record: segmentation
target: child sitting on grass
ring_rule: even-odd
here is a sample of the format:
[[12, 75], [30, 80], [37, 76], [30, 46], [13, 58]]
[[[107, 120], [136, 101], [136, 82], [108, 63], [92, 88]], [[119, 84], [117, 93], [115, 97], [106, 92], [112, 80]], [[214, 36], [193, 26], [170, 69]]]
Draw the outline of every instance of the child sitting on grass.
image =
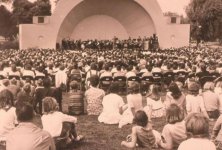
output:
[[[58, 105], [55, 99], [51, 97], [46, 97], [43, 99], [43, 103], [44, 113], [42, 117], [41, 117], [43, 128], [46, 132], [47, 130], [55, 140], [56, 145], [57, 149], [61, 149], [66, 147], [67, 146], [71, 145], [75, 142], [80, 141], [84, 138], [83, 137], [82, 135], [77, 135], [77, 131], [76, 130], [75, 125], [77, 122], [77, 118], [63, 113], [58, 111]], [[65, 139], [63, 140], [61, 142], [61, 139]]]
[[166, 111], [166, 107], [164, 102], [163, 101], [161, 97], [161, 87], [158, 85], [154, 85], [152, 89], [152, 92], [149, 96], [148, 94], [147, 101], [147, 106], [144, 107], [144, 111], [145, 111], [147, 115], [150, 120], [153, 118], [160, 118], [164, 116], [165, 116]]
[[152, 149], [157, 148], [157, 143], [161, 140], [161, 136], [160, 135], [157, 131], [152, 129], [151, 124], [149, 124], [147, 114], [143, 111], [140, 110], [136, 112], [133, 121], [135, 125], [132, 129], [132, 134], [127, 137], [127, 141], [122, 141], [120, 145], [129, 148], [135, 148], [137, 145], [141, 147], [145, 147], [149, 149]]

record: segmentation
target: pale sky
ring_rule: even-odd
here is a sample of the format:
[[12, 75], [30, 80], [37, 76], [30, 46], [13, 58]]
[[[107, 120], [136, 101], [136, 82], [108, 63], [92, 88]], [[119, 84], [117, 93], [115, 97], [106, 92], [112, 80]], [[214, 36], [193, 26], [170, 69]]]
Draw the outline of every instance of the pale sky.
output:
[[[158, 1], [163, 12], [165, 12], [169, 11], [178, 13], [180, 15], [184, 15], [184, 16], [186, 15], [185, 11], [185, 7], [189, 4], [190, 0], [156, 0]], [[52, 8], [53, 10], [55, 6], [54, 3], [55, 0], [50, 0], [53, 2], [52, 4]], [[32, 2], [36, 0], [30, 0], [28, 1], [32, 1]]]

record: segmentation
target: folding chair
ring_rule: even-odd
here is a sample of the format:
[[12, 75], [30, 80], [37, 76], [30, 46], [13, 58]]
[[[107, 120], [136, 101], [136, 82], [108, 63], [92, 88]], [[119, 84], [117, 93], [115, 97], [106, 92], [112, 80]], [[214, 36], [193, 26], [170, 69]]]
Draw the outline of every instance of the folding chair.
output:
[[118, 77], [114, 77], [113, 81], [117, 83], [118, 83], [120, 90], [120, 94], [126, 93], [127, 85], [127, 78], [124, 76], [116, 76]]
[[150, 84], [151, 86], [154, 82], [154, 80], [152, 76], [145, 76], [141, 78], [141, 85], [140, 83], [141, 87], [140, 91], [141, 89], [141, 94], [143, 95], [147, 95], [145, 94], [149, 91], [150, 87]]
[[100, 79], [100, 82], [99, 87], [105, 91], [107, 92], [113, 80], [113, 78], [109, 76], [105, 77], [101, 77]]
[[210, 76], [203, 76], [205, 77], [201, 77], [199, 80], [199, 82], [202, 88], [203, 88], [204, 84], [207, 82], [212, 82], [216, 79], [214, 77]]
[[220, 73], [216, 72], [212, 72], [214, 73], [210, 73], [210, 76], [214, 77], [215, 79], [219, 77], [220, 77]]
[[145, 72], [141, 72], [136, 75], [136, 76], [141, 78], [144, 73]]
[[14, 79], [19, 80], [20, 80], [20, 76], [14, 75], [10, 75], [9, 78], [10, 80], [14, 78]]
[[129, 77], [127, 80], [127, 92], [129, 88], [130, 90], [131, 85], [133, 82], [137, 82], [140, 83], [140, 79], [141, 81], [140, 77], [136, 76], [131, 76], [133, 77]]
[[0, 86], [2, 84], [2, 80], [7, 78], [2, 75], [0, 75]]
[[166, 84], [168, 87], [170, 85], [173, 80], [174, 82], [174, 75], [176, 75], [172, 72], [167, 72], [163, 74], [163, 78], [164, 84]]
[[159, 72], [153, 72], [155, 73], [151, 73], [153, 74], [154, 82], [157, 84], [161, 84], [163, 76], [163, 74]]
[[188, 73], [184, 71], [183, 71], [179, 71], [174, 75], [176, 75], [176, 79], [174, 80], [181, 82], [184, 86], [185, 84], [186, 79], [187, 81]]
[[40, 79], [44, 80], [43, 79], [46, 77], [44, 76], [37, 76], [35, 77], [35, 81], [36, 81]]

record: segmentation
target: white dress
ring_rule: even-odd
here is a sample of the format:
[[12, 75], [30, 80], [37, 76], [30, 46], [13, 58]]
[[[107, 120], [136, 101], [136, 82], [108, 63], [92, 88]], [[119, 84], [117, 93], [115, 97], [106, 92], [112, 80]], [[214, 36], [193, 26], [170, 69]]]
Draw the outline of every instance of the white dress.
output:
[[118, 124], [120, 120], [121, 116], [121, 113], [120, 115], [119, 110], [124, 104], [122, 97], [116, 94], [111, 93], [111, 94], [106, 95], [103, 99], [102, 103], [103, 107], [103, 110], [101, 114], [99, 115], [98, 120], [100, 122], [102, 122], [106, 124]]
[[131, 108], [134, 108], [135, 112], [139, 111], [137, 110], [143, 110], [142, 99], [142, 95], [140, 94], [130, 94], [128, 95], [127, 96], [127, 102], [128, 108], [124, 111], [120, 121], [119, 124], [119, 128], [120, 128], [125, 125], [130, 124], [133, 122], [133, 118], [134, 118], [133, 114], [131, 110]]
[[[148, 97], [147, 100], [147, 105], [148, 106], [144, 107], [144, 111], [146, 112], [147, 116], [151, 110], [152, 112], [151, 117], [152, 118], [156, 118], [161, 117], [165, 115], [165, 105], [162, 101], [161, 98], [158, 100], [157, 101], [152, 99]], [[152, 110], [151, 109], [152, 107]]]

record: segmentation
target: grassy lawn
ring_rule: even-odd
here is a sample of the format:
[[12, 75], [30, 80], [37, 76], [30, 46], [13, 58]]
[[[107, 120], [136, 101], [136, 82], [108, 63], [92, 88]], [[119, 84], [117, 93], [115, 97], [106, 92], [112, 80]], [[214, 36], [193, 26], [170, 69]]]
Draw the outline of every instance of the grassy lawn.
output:
[[[121, 141], [125, 140], [127, 135], [129, 135], [131, 132], [132, 125], [127, 125], [125, 126], [121, 129], [118, 128], [118, 125], [108, 125], [101, 123], [98, 122], [98, 116], [93, 116], [82, 115], [78, 116], [75, 116], [78, 118], [78, 122], [76, 128], [77, 128], [78, 134], [84, 135], [85, 139], [79, 143], [75, 143], [72, 148], [66, 149], [67, 150], [125, 150], [128, 148], [124, 148], [120, 146]], [[161, 132], [163, 128], [166, 123], [164, 118], [160, 119], [153, 119], [153, 129], [157, 130], [157, 131]], [[67, 114], [67, 100], [64, 95], [63, 107], [63, 111]], [[38, 117], [35, 121], [38, 125], [42, 124]], [[211, 130], [215, 122], [210, 121], [210, 129]], [[144, 97], [143, 102], [144, 106], [146, 104], [146, 100]], [[143, 148], [134, 148], [138, 150], [143, 150]], [[126, 100], [124, 96], [124, 101]]]
[[[85, 116], [78, 116], [78, 120], [77, 129], [78, 133], [83, 135], [86, 136], [85, 140], [80, 143], [75, 145], [72, 149], [79, 150], [125, 150], [126, 148], [121, 147], [120, 144], [122, 140], [125, 140], [126, 136], [130, 134], [131, 132], [132, 125], [127, 125], [125, 126], [121, 129], [118, 128], [118, 125], [106, 125], [98, 122], [97, 120], [98, 116], [89, 116], [83, 115]], [[159, 130], [157, 131], [162, 131], [162, 128], [165, 123], [164, 119], [156, 119], [154, 120], [155, 124], [154, 129]], [[139, 149], [143, 149], [141, 148], [136, 148]]]

